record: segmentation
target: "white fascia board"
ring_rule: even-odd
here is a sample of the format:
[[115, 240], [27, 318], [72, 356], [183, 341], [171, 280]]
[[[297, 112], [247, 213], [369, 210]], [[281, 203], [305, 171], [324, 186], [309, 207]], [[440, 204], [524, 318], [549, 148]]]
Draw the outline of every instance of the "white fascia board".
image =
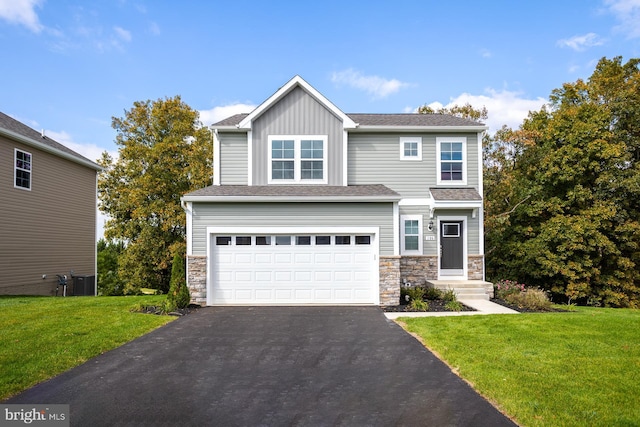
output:
[[213, 138], [213, 185], [220, 185], [220, 166], [221, 164], [220, 159], [221, 159], [220, 146], [221, 146], [217, 128], [212, 130]]
[[483, 204], [482, 200], [462, 200], [458, 201], [440, 201], [442, 202], [435, 201], [432, 205], [432, 209], [467, 209], [482, 208]]
[[280, 100], [284, 96], [297, 86], [301, 87], [343, 121], [343, 127], [351, 129], [357, 126], [355, 122], [324, 96], [298, 75], [296, 75], [265, 101], [256, 108], [246, 117], [241, 121], [237, 127], [241, 129], [250, 129], [253, 121], [274, 104]]
[[184, 196], [180, 199], [183, 203], [190, 202], [208, 203], [212, 202], [221, 203], [246, 202], [251, 203], [298, 202], [342, 203], [355, 202], [353, 203], [364, 202], [397, 202], [400, 197], [392, 196], [337, 196], [335, 197], [325, 196], [237, 196]]
[[351, 132], [373, 132], [371, 131], [380, 132], [439, 132], [443, 133], [448, 132], [462, 132], [466, 133], [471, 132], [479, 132], [487, 130], [488, 126], [386, 126], [364, 125], [360, 125], [355, 129], [351, 130]]
[[96, 163], [92, 161], [83, 159], [66, 152], [60, 150], [38, 141], [24, 136], [4, 128], [0, 128], [0, 134], [24, 144], [49, 153], [84, 166], [88, 167], [97, 171], [101, 171], [104, 169]]

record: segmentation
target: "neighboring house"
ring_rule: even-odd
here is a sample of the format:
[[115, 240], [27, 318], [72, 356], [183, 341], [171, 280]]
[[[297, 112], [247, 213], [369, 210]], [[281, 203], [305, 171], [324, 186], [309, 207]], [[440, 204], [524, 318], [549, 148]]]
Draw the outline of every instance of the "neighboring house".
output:
[[355, 304], [398, 305], [401, 284], [421, 285], [428, 281], [441, 288], [451, 287], [486, 299], [492, 286], [484, 281], [482, 174], [482, 133], [488, 128], [483, 124], [448, 115], [396, 114], [346, 114], [297, 75], [249, 114], [235, 115], [214, 124], [214, 185], [182, 196], [187, 218], [187, 278], [193, 301], [202, 304]]
[[[0, 295], [54, 295], [58, 281], [56, 274], [68, 275], [68, 293], [95, 294], [96, 256], [96, 179], [100, 166], [39, 132], [0, 112]], [[78, 286], [74, 290], [72, 274], [76, 276]], [[64, 291], [60, 287], [59, 296]]]

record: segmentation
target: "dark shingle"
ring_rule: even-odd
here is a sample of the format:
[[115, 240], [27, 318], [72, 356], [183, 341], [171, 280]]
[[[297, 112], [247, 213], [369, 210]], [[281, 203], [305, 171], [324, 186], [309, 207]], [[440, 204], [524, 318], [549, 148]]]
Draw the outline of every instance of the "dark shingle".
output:
[[399, 194], [383, 185], [364, 185], [342, 186], [316, 185], [280, 185], [258, 186], [234, 185], [222, 185], [220, 186], [211, 186], [186, 194], [186, 196], [200, 196], [205, 197], [209, 196], [232, 197], [325, 197], [329, 198], [338, 197], [381, 197], [400, 198]]
[[467, 200], [471, 201], [476, 200], [482, 200], [482, 198], [475, 188], [430, 188], [430, 191], [435, 201], [448, 201]]

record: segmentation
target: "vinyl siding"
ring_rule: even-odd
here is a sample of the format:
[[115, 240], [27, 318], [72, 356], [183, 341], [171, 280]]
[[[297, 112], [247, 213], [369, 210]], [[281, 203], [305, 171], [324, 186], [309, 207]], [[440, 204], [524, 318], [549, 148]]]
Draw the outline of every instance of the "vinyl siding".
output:
[[248, 151], [247, 136], [245, 133], [239, 134], [224, 134], [220, 133], [220, 152], [213, 155], [220, 155], [220, 181], [221, 185], [248, 185]]
[[434, 219], [434, 224], [437, 217], [450, 216], [466, 217], [468, 248], [468, 255], [476, 255], [480, 254], [479, 247], [479, 240], [480, 236], [479, 231], [479, 217], [472, 218], [472, 212], [464, 210], [437, 210]]
[[[436, 143], [436, 134], [415, 133], [409, 134], [387, 133], [371, 133], [363, 134], [358, 133], [349, 135], [348, 150], [348, 185], [377, 184], [383, 184], [396, 191], [406, 198], [425, 198], [428, 194], [428, 188], [437, 184]], [[477, 187], [479, 183], [478, 174], [478, 144], [477, 132], [467, 134], [449, 134], [445, 136], [463, 136], [467, 138], [467, 186]], [[414, 161], [400, 160], [400, 138], [404, 136], [422, 137], [422, 161]]]
[[342, 159], [343, 129], [342, 122], [321, 104], [302, 89], [298, 87], [270, 108], [252, 124], [253, 146], [253, 185], [266, 185], [268, 181], [268, 135], [328, 135], [327, 150], [327, 172], [329, 185], [342, 185]]
[[392, 203], [239, 203], [193, 203], [193, 233], [192, 238], [194, 255], [206, 255], [206, 227], [211, 226], [244, 226], [277, 227], [306, 226], [310, 227], [319, 226], [371, 226], [380, 228], [380, 255], [393, 255], [393, 212]]
[[[31, 147], [0, 137], [0, 294], [53, 295], [57, 281], [55, 274], [70, 274], [72, 269], [76, 275], [95, 275], [96, 249], [96, 171]], [[13, 171], [14, 147], [32, 154], [32, 191], [15, 188]]]

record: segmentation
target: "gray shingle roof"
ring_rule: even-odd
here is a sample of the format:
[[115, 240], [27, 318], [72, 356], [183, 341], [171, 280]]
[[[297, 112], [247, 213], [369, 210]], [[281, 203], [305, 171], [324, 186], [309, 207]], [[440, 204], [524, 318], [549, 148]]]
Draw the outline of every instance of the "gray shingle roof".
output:
[[296, 197], [325, 198], [329, 199], [338, 197], [343, 198], [400, 198], [399, 194], [385, 186], [379, 185], [372, 185], [332, 186], [326, 185], [277, 185], [259, 186], [231, 185], [211, 186], [188, 193], [184, 197], [254, 197], [258, 198], [273, 197]]
[[[440, 114], [352, 114], [350, 113], [346, 115], [361, 126], [386, 126], [413, 127], [426, 126], [424, 127], [443, 126], [483, 126], [482, 123], [477, 122], [450, 115]], [[211, 125], [214, 127], [231, 126], [237, 126], [248, 114], [237, 114]]]
[[41, 132], [35, 130], [20, 122], [1, 112], [0, 113], [0, 128], [2, 128], [32, 140], [37, 143], [45, 145], [55, 150], [72, 156], [84, 162], [92, 163], [96, 166], [96, 170], [100, 168], [95, 162], [85, 157], [52, 139], [47, 136], [43, 137]]
[[435, 201], [454, 201], [467, 200], [471, 201], [476, 200], [482, 200], [481, 196], [475, 188], [439, 188], [431, 187], [430, 191]]

